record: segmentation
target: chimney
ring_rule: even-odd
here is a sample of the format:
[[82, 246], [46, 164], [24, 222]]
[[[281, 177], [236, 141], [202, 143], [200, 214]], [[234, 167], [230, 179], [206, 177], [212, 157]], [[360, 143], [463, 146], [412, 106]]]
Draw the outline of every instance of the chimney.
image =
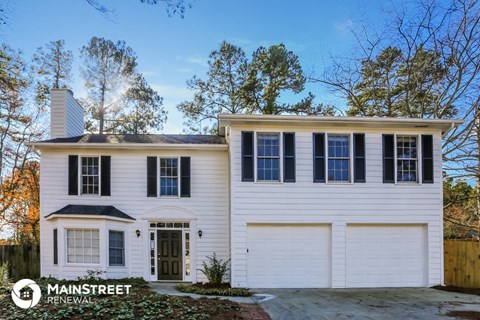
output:
[[73, 96], [73, 92], [68, 89], [51, 89], [51, 106], [50, 123], [51, 129], [50, 133], [51, 139], [71, 137], [79, 136], [84, 134], [84, 112], [82, 107]]

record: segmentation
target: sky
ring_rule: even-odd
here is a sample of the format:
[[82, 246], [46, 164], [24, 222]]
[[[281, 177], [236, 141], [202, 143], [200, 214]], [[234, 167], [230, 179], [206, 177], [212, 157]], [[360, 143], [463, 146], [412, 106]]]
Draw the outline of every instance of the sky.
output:
[[[50, 41], [64, 39], [68, 49], [72, 50], [75, 58], [73, 91], [76, 97], [85, 97], [85, 92], [79, 70], [79, 50], [93, 35], [112, 40], [123, 40], [137, 53], [139, 69], [153, 88], [164, 98], [164, 107], [168, 112], [168, 120], [162, 132], [167, 133], [180, 133], [183, 129], [182, 116], [176, 109], [177, 103], [193, 98], [193, 92], [187, 89], [186, 81], [195, 75], [206, 79], [208, 55], [225, 40], [241, 47], [249, 57], [257, 47], [283, 43], [298, 56], [304, 71], [307, 75], [320, 74], [324, 68], [330, 64], [331, 56], [352, 56], [355, 42], [350, 30], [358, 27], [362, 21], [369, 26], [382, 25], [384, 17], [382, 12], [385, 1], [377, 0], [340, 0], [334, 1], [312, 0], [283, 1], [277, 0], [198, 0], [191, 2], [192, 7], [187, 9], [183, 18], [177, 15], [167, 15], [165, 4], [148, 5], [136, 0], [97, 0], [115, 11], [108, 20], [84, 0], [0, 0], [7, 3], [8, 24], [0, 31], [1, 42], [23, 51], [26, 58], [31, 57], [37, 48]], [[283, 97], [285, 103], [300, 101], [310, 91], [316, 95], [316, 101], [335, 105], [341, 108], [345, 102], [326, 89], [317, 84], [309, 83], [304, 93]]]

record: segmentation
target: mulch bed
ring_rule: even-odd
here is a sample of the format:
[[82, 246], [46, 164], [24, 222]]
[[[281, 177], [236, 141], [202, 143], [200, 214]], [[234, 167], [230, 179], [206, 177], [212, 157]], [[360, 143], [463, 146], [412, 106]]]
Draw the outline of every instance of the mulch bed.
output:
[[[480, 297], [480, 288], [464, 288], [453, 286], [435, 286], [431, 288], [435, 289], [450, 292], [465, 293], [463, 294], [479, 295]], [[478, 318], [475, 319], [480, 319], [480, 317]]]

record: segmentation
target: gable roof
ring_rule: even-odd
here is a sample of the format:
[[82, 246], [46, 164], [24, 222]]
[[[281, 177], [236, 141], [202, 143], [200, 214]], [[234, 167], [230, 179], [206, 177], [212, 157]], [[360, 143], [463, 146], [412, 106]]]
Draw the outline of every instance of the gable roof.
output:
[[135, 220], [134, 218], [119, 210], [113, 206], [89, 205], [72, 205], [70, 204], [52, 213], [48, 214], [45, 218], [51, 217], [55, 215], [65, 216], [76, 215], [85, 215], [95, 217], [107, 217], [124, 219], [131, 220]]

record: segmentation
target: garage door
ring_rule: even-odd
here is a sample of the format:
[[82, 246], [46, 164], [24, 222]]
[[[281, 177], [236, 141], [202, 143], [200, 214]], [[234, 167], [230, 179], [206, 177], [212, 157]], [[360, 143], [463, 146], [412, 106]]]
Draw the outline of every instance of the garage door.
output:
[[347, 229], [346, 258], [346, 287], [422, 287], [427, 285], [426, 277], [427, 271], [427, 235], [426, 227], [422, 225], [357, 225], [349, 225]]
[[330, 226], [320, 225], [249, 225], [247, 229], [247, 244], [248, 248], [247, 259], [247, 283], [249, 288], [311, 288], [330, 287], [331, 263], [331, 230]]

